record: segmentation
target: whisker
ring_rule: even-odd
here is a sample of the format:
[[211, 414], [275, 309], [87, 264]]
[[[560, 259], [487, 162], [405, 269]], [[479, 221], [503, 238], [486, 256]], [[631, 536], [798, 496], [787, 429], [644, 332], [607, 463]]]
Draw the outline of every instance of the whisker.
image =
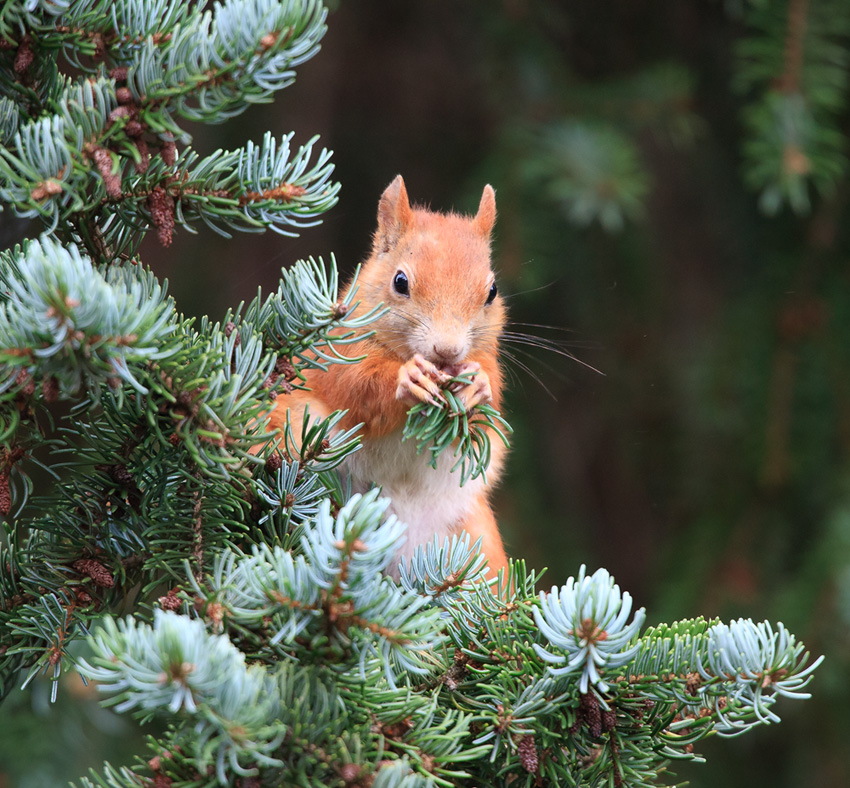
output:
[[543, 344], [528, 342], [518, 342], [508, 337], [507, 342], [513, 341], [517, 344], [524, 344], [528, 346], [551, 351], [561, 356], [572, 360], [584, 367], [599, 374], [604, 376], [606, 374], [589, 363], [584, 361], [569, 351], [559, 347]]
[[[556, 402], [557, 398], [544, 382], [541, 377], [531, 369], [531, 367], [519, 359], [514, 352], [503, 348], [501, 354], [505, 358], [518, 367], [527, 375], [540, 385], [547, 394]], [[513, 369], [507, 367], [508, 370], [521, 387], [524, 381]]]
[[[510, 351], [514, 356], [521, 355], [528, 359], [532, 360], [539, 365], [543, 367], [553, 376], [562, 379], [565, 377], [563, 370], [556, 368], [550, 363], [542, 359], [537, 355], [529, 351], [519, 347], [511, 347]], [[501, 350], [502, 354], [509, 352], [506, 346], [503, 346]]]
[[[503, 330], [499, 338], [505, 343], [516, 346], [525, 345], [523, 346], [549, 351], [574, 361], [598, 374], [604, 375], [604, 373], [589, 363], [584, 361], [567, 349], [568, 346], [577, 347], [598, 347], [596, 343], [586, 344], [580, 344], [576, 342], [567, 343], [562, 340], [558, 341], [548, 338], [522, 332]], [[523, 325], [515, 322], [510, 325]]]
[[516, 321], [511, 320], [507, 322], [507, 326], [520, 326], [544, 329], [551, 331], [556, 331], [573, 334], [577, 332], [573, 329], [548, 324], [544, 324]]
[[507, 301], [522, 295], [538, 292], [542, 291], [554, 285], [556, 280], [552, 280], [552, 281], [534, 288], [522, 291], [515, 292], [508, 294], [502, 295], [503, 300]]
[[566, 348], [573, 347], [589, 349], [598, 349], [600, 346], [599, 342], [575, 340], [577, 341], [554, 340], [544, 337], [540, 337], [530, 334], [515, 332], [503, 331], [500, 336], [506, 340], [550, 350], [558, 352]]

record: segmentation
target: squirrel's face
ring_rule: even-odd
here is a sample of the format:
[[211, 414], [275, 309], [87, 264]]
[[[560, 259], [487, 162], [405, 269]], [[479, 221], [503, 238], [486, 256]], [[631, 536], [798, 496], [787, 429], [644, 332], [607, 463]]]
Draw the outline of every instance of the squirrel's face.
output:
[[439, 367], [448, 367], [462, 362], [472, 354], [495, 354], [505, 318], [505, 308], [499, 294], [490, 262], [490, 236], [495, 216], [495, 200], [492, 188], [486, 186], [477, 215], [470, 218], [452, 214], [446, 215], [410, 208], [400, 175], [384, 193], [379, 204], [378, 225], [372, 257], [360, 276], [370, 302], [382, 301], [389, 310], [373, 325], [376, 340], [405, 361], [417, 352]]

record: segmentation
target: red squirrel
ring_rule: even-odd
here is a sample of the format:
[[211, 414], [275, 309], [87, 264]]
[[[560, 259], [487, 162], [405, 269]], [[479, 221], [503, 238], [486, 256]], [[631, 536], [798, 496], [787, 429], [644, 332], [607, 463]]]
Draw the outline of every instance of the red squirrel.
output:
[[417, 454], [415, 440], [402, 441], [402, 432], [410, 406], [439, 396], [440, 386], [453, 376], [474, 370], [473, 382], [456, 392], [470, 409], [481, 402], [500, 409], [503, 377], [499, 364], [499, 338], [506, 320], [506, 308], [498, 294], [490, 259], [490, 239], [496, 216], [495, 193], [490, 185], [485, 186], [475, 217], [411, 208], [402, 176], [397, 176], [380, 197], [372, 250], [357, 279], [357, 297], [366, 309], [383, 303], [388, 311], [369, 326], [375, 333], [346, 349], [348, 355], [365, 357], [359, 363], [306, 371], [307, 391], [296, 390], [279, 400], [270, 420], [270, 428], [283, 428], [288, 408], [293, 426], [301, 423], [305, 405], [313, 417], [324, 418], [335, 410], [348, 410], [340, 426], [345, 429], [361, 423], [362, 448], [346, 459], [341, 471], [351, 480], [353, 492], [363, 492], [374, 484], [392, 501], [390, 511], [408, 525], [406, 542], [397, 550], [396, 559], [410, 558], [417, 546], [466, 530], [474, 543], [480, 536], [491, 576], [507, 566], [507, 559], [488, 496], [504, 465], [506, 449], [494, 435], [486, 485], [481, 476], [460, 487], [458, 471], [450, 473], [455, 460], [448, 450], [439, 457], [436, 468], [429, 467], [427, 453]]

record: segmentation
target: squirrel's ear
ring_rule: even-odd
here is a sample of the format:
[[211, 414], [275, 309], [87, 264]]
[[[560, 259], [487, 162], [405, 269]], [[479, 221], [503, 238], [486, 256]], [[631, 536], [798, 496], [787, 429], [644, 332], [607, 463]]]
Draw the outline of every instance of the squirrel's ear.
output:
[[375, 235], [375, 249], [379, 252], [386, 252], [396, 244], [403, 233], [412, 223], [413, 216], [404, 182], [401, 175], [397, 175], [381, 196], [378, 207], [377, 228]]
[[477, 214], [474, 219], [474, 223], [478, 232], [485, 237], [489, 237], [495, 223], [496, 215], [495, 192], [491, 185], [487, 184], [484, 188]]

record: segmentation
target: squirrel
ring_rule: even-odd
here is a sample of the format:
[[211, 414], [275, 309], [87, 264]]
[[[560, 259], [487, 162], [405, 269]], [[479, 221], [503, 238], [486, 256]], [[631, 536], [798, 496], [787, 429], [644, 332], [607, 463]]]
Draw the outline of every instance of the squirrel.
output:
[[[507, 567], [507, 557], [488, 498], [490, 487], [480, 476], [460, 487], [459, 472], [450, 472], [455, 460], [448, 451], [438, 458], [436, 469], [429, 466], [425, 454], [417, 454], [414, 440], [401, 440], [408, 409], [416, 403], [434, 401], [451, 376], [474, 372], [472, 382], [455, 391], [469, 410], [481, 403], [500, 409], [503, 377], [499, 364], [499, 339], [506, 321], [506, 309], [498, 292], [491, 266], [490, 239], [496, 216], [495, 193], [490, 185], [485, 186], [474, 218], [411, 207], [404, 181], [399, 174], [380, 196], [372, 250], [357, 279], [361, 303], [367, 308], [383, 304], [387, 311], [370, 326], [374, 333], [351, 346], [351, 354], [364, 357], [358, 364], [332, 364], [325, 370], [305, 370], [307, 390], [296, 389], [279, 401], [271, 414], [269, 428], [283, 428], [289, 410], [292, 425], [300, 423], [307, 405], [312, 418], [325, 418], [336, 409], [348, 411], [340, 425], [343, 430], [361, 424], [361, 449], [347, 458], [341, 469], [357, 493], [377, 484], [391, 501], [390, 511], [408, 525], [406, 542], [398, 548], [393, 566], [404, 556], [409, 561], [416, 547], [465, 530], [473, 542], [480, 537], [490, 576]], [[493, 440], [487, 481], [495, 482], [504, 466], [506, 450], [501, 441]]]

